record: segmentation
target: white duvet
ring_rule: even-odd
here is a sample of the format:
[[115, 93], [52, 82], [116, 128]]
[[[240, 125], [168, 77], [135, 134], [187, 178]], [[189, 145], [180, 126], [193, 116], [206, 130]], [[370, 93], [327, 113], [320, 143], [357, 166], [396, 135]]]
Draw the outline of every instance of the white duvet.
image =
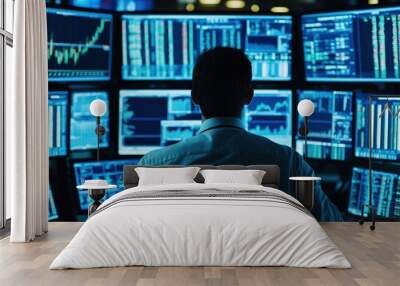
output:
[[125, 201], [105, 206], [132, 192], [180, 190], [203, 190], [213, 188], [220, 190], [260, 190], [276, 194], [295, 201], [293, 198], [278, 190], [260, 186], [221, 184], [181, 184], [176, 185], [137, 187], [126, 190], [112, 197], [102, 204], [103, 210], [87, 221], [68, 245], [51, 264], [50, 269], [108, 267], [135, 265], [156, 266], [278, 266], [351, 268], [350, 264], [344, 256], [312, 216], [290, 205], [261, 199], [228, 197], [224, 198], [159, 198]]

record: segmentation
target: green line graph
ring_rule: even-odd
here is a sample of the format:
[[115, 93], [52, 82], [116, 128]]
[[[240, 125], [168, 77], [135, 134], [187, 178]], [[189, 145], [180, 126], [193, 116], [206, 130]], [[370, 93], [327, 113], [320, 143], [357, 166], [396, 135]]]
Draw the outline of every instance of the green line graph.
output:
[[55, 59], [57, 64], [60, 65], [62, 64], [67, 65], [72, 62], [73, 65], [77, 65], [81, 57], [88, 53], [91, 47], [95, 45], [104, 31], [105, 29], [106, 23], [109, 20], [101, 19], [100, 22], [92, 36], [88, 37], [84, 43], [71, 44], [71, 46], [67, 47], [58, 47], [56, 42], [55, 44], [53, 34], [51, 35], [48, 46], [48, 60]]

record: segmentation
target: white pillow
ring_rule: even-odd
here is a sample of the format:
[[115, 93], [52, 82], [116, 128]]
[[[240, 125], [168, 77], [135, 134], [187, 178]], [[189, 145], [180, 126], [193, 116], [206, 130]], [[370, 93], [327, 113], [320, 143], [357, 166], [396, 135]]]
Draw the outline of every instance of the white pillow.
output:
[[262, 185], [262, 180], [266, 172], [261, 170], [203, 170], [199, 173], [204, 177], [206, 184], [211, 183], [230, 183], [241, 184], [258, 185]]
[[155, 185], [176, 184], [195, 183], [194, 179], [197, 175], [200, 169], [199, 167], [193, 167], [171, 168], [156, 168], [137, 167], [135, 170], [139, 177], [138, 185], [140, 186]]

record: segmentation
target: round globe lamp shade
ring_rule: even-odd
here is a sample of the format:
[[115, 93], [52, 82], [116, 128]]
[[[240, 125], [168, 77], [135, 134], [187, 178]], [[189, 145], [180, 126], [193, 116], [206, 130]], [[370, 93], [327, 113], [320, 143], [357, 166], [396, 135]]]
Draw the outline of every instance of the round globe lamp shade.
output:
[[301, 100], [298, 105], [297, 108], [299, 114], [304, 117], [310, 117], [314, 112], [314, 105], [312, 101], [308, 99], [303, 99], [305, 100]]
[[90, 105], [90, 111], [93, 116], [100, 117], [104, 115], [106, 113], [107, 109], [106, 103], [102, 100], [98, 99], [94, 100], [93, 100]]

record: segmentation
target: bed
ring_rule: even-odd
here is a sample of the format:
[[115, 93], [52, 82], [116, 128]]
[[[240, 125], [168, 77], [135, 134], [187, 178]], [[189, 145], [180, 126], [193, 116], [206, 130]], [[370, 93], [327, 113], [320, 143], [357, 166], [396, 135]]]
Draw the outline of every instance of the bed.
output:
[[138, 186], [139, 177], [135, 170], [136, 166], [124, 166], [125, 190], [106, 200], [99, 208], [85, 223], [73, 239], [51, 264], [49, 269], [111, 267], [141, 265], [148, 266], [272, 266], [350, 268], [350, 264], [343, 254], [330, 239], [308, 210], [292, 197], [279, 190], [279, 167], [274, 165], [236, 166], [210, 166], [200, 165], [201, 169], [212, 169], [235, 170], [251, 169], [264, 170], [266, 173], [262, 179], [262, 185], [224, 184], [204, 184], [201, 174], [196, 175], [195, 183], [145, 186]]

